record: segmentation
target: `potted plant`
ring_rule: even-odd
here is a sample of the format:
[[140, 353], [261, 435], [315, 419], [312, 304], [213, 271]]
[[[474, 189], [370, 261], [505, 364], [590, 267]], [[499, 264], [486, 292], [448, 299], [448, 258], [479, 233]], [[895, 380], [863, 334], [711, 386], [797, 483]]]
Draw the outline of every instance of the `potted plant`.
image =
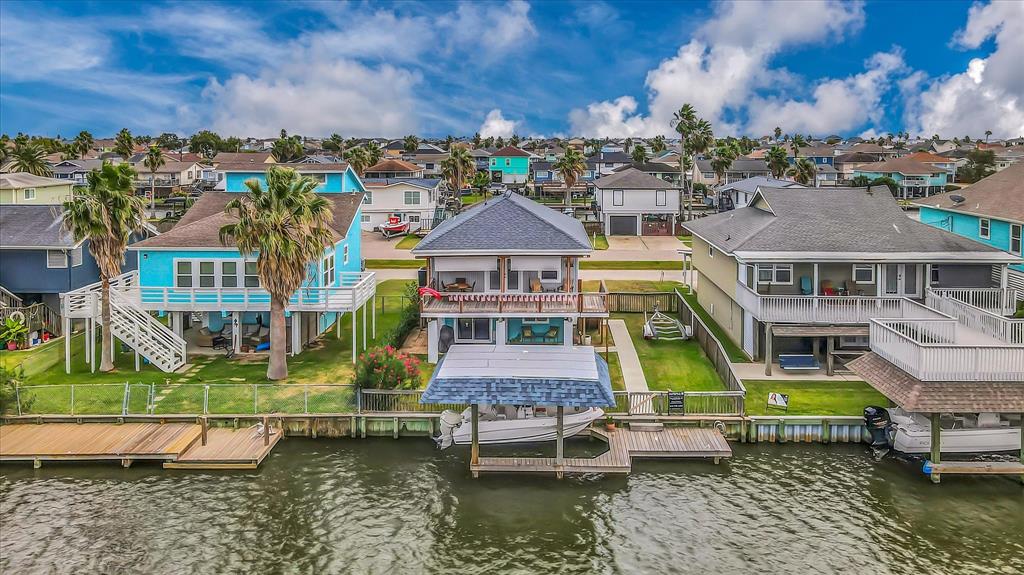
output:
[[8, 317], [0, 328], [0, 339], [7, 341], [7, 350], [14, 351], [24, 342], [28, 332], [28, 329], [23, 322], [17, 320], [12, 317]]
[[616, 431], [616, 425], [613, 417], [609, 415], [606, 418], [605, 422], [605, 426], [607, 431]]

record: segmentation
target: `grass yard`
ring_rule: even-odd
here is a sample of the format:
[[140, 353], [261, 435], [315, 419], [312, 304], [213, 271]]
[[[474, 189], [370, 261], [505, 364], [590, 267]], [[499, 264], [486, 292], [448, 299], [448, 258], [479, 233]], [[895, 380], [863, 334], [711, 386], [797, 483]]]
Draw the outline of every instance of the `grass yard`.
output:
[[737, 363], [747, 363], [752, 360], [746, 354], [724, 331], [699, 303], [696, 294], [688, 290], [681, 289], [680, 292], [696, 313], [705, 323], [718, 340], [721, 342], [726, 353], [732, 362]]
[[724, 386], [708, 359], [695, 341], [669, 341], [647, 340], [642, 337], [643, 314], [612, 314], [612, 318], [624, 320], [643, 368], [648, 387], [652, 390], [691, 391], [723, 391]]
[[593, 249], [598, 250], [606, 250], [609, 248], [607, 238], [605, 235], [591, 235], [590, 238]]
[[486, 193], [481, 193], [477, 192], [469, 195], [461, 196], [461, 200], [464, 207], [472, 205], [486, 200], [490, 196]]
[[416, 259], [366, 259], [364, 262], [366, 268], [370, 270], [377, 269], [418, 269], [425, 266], [425, 261]]
[[396, 243], [395, 248], [398, 249], [409, 250], [416, 246], [420, 242], [422, 238], [418, 236], [410, 234], [403, 237], [400, 241]]
[[[745, 405], [747, 415], [830, 415], [861, 416], [864, 408], [869, 405], [888, 405], [888, 399], [864, 382], [856, 381], [789, 381], [767, 380], [744, 380], [743, 383], [747, 390]], [[774, 408], [766, 409], [767, 396], [770, 391], [789, 395], [789, 411]]]
[[580, 269], [599, 270], [650, 270], [681, 271], [683, 267], [681, 261], [620, 261], [584, 260], [580, 262]]

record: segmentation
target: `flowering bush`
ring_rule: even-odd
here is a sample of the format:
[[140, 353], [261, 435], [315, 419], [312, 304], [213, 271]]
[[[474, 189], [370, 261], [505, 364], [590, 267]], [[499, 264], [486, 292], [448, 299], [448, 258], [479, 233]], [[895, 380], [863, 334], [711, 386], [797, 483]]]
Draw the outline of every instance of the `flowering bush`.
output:
[[355, 379], [355, 386], [362, 389], [413, 389], [419, 387], [420, 379], [419, 369], [420, 359], [399, 351], [390, 344], [382, 348], [375, 348], [361, 355], [358, 360], [356, 368]]

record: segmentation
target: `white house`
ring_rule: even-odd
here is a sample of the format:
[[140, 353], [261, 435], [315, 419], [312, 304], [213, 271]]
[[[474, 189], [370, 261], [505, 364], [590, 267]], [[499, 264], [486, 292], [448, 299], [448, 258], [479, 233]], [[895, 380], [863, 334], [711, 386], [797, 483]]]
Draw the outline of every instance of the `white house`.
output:
[[388, 221], [389, 217], [397, 217], [410, 224], [410, 229], [415, 230], [422, 226], [431, 227], [441, 192], [442, 180], [422, 178], [366, 178], [362, 181], [367, 190], [364, 196], [360, 226], [363, 231], [372, 231]]
[[629, 168], [602, 177], [595, 181], [595, 194], [601, 220], [607, 235], [674, 235], [676, 230], [676, 220], [679, 213], [679, 191], [671, 183], [633, 168]]

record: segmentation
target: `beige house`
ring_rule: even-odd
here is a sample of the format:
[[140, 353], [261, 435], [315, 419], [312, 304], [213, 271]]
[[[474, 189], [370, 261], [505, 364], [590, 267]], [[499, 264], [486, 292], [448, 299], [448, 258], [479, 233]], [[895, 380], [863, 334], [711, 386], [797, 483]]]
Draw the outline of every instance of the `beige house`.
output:
[[72, 196], [73, 183], [67, 180], [44, 177], [31, 174], [14, 172], [0, 174], [0, 205], [59, 205]]

